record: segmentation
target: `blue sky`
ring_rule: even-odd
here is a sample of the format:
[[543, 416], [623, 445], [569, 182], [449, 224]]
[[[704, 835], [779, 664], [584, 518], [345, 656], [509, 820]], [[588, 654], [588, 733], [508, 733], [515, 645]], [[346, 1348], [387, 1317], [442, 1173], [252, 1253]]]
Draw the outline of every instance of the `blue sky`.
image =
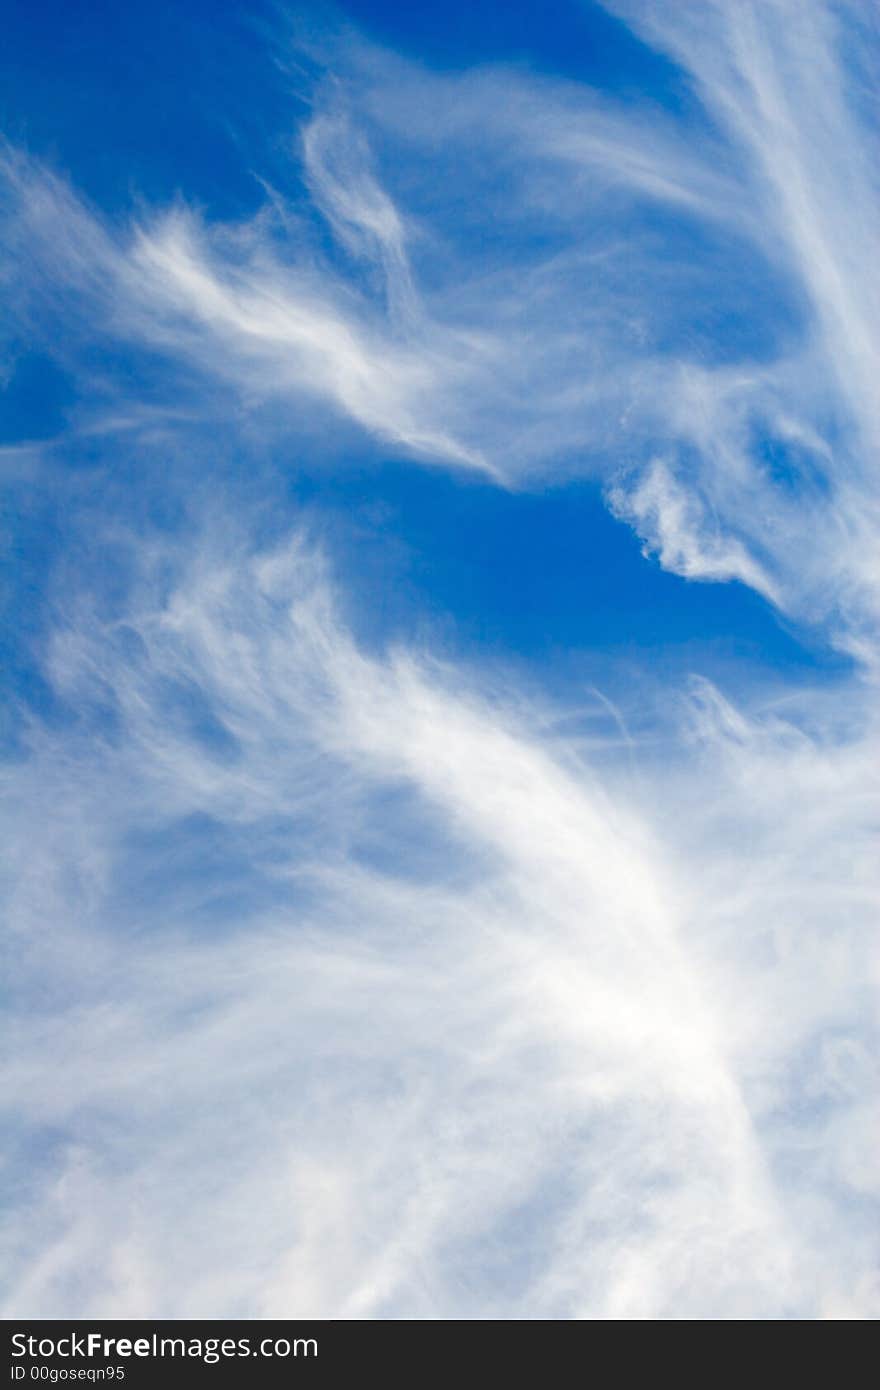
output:
[[876, 907], [877, 443], [876, 118], [868, 97], [878, 36], [869, 6], [711, 0], [698, 8], [654, 3], [303, 7], [177, 3], [10, 8], [0, 101], [0, 457], [3, 467], [4, 836], [10, 961], [9, 1312], [18, 1315], [658, 1318], [862, 1318], [876, 1315], [870, 1072]]

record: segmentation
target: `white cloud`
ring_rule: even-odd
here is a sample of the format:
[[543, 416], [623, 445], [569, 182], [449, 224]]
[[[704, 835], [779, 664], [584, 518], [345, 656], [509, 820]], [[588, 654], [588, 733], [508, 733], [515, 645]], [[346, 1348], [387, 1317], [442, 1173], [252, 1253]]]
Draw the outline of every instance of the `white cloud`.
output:
[[[62, 184], [14, 154], [4, 160], [12, 211], [5, 238], [11, 254], [26, 246], [23, 282], [63, 300], [79, 327], [129, 338], [222, 383], [247, 410], [281, 401], [287, 425], [321, 404], [413, 457], [480, 470], [515, 488], [585, 473], [600, 477], [634, 519], [648, 490], [656, 520], [678, 543], [658, 546], [662, 562], [691, 578], [717, 579], [734, 572], [796, 617], [836, 625], [840, 642], [859, 650], [879, 611], [875, 547], [878, 350], [872, 267], [879, 198], [870, 166], [870, 113], [846, 83], [841, 64], [857, 65], [859, 12], [845, 7], [724, 4], [671, 8], [640, 2], [615, 7], [639, 33], [673, 57], [703, 103], [683, 115], [597, 94], [578, 84], [489, 67], [465, 74], [434, 74], [350, 37], [333, 41], [316, 59], [342, 76], [316, 80], [301, 138], [304, 179], [337, 247], [328, 251], [301, 210], [294, 218], [277, 189], [261, 215], [238, 226], [220, 226], [184, 209], [152, 215], [128, 235], [111, 235]], [[700, 500], [666, 509], [651, 468], [658, 455]]]
[[[858, 92], [859, 29], [865, 18], [858, 5], [800, 5], [791, 0], [775, 0], [765, 5], [714, 0], [705, 6], [672, 8], [651, 1], [628, 4], [611, 5], [670, 52], [688, 68], [706, 103], [743, 146], [753, 162], [765, 229], [775, 228], [788, 261], [815, 305], [827, 352], [827, 365], [837, 378], [870, 447], [880, 444], [880, 418], [874, 384], [880, 364], [876, 281], [869, 272], [878, 224], [877, 183], [870, 156], [871, 118]], [[845, 43], [849, 75], [845, 77], [840, 52]]]
[[610, 492], [609, 502], [616, 515], [629, 522], [646, 541], [646, 555], [655, 552], [663, 567], [688, 578], [715, 580], [740, 580], [774, 602], [780, 601], [771, 581], [738, 540], [722, 533], [717, 520], [713, 526], [693, 489], [675, 482], [665, 462], [658, 459], [641, 475], [632, 491], [617, 487]]
[[[772, 3], [616, 6], [689, 72], [706, 109], [691, 121], [506, 69], [438, 76], [352, 40], [330, 54], [346, 83], [318, 85], [301, 141], [304, 179], [332, 246], [277, 193], [252, 222], [221, 226], [183, 205], [114, 229], [37, 163], [5, 149], [0, 264], [12, 333], [56, 350], [82, 375], [81, 344], [119, 342], [166, 365], [149, 397], [102, 378], [72, 430], [164, 458], [198, 421], [217, 427], [280, 402], [282, 439], [340, 418], [416, 459], [480, 471], [513, 488], [591, 474], [665, 567], [692, 579], [740, 580], [796, 619], [823, 623], [869, 674], [839, 679], [832, 703], [811, 690], [766, 709], [697, 680], [686, 703], [668, 689], [649, 741], [587, 765], [560, 712], [419, 652], [364, 653], [340, 621], [322, 560], [302, 538], [267, 556], [242, 539], [216, 496], [200, 537], [113, 536], [138, 582], [105, 608], [80, 577], [61, 576], [44, 673], [67, 718], [26, 725], [21, 757], [2, 770], [16, 1010], [7, 1089], [24, 1149], [8, 1161], [16, 1189], [7, 1245], [8, 1315], [444, 1317], [868, 1317], [877, 1314], [871, 1130], [878, 743], [869, 676], [877, 657], [876, 306], [870, 268], [877, 193], [867, 168], [865, 114], [852, 106], [838, 59], [857, 12]], [[15, 448], [3, 457], [29, 479], [34, 451]]]
[[[22, 942], [15, 1057], [6, 1089], [38, 1154], [24, 1239], [10, 1250], [8, 1313], [200, 1315], [459, 1316], [637, 1317], [862, 1316], [871, 1267], [860, 1204], [876, 1191], [868, 1150], [868, 1000], [861, 997], [877, 878], [868, 838], [877, 803], [868, 772], [874, 735], [809, 733], [778, 714], [737, 714], [705, 683], [687, 723], [697, 743], [676, 745], [637, 793], [613, 771], [601, 779], [535, 714], [412, 652], [376, 659], [356, 649], [336, 618], [319, 558], [301, 543], [268, 557], [250, 557], [227, 536], [207, 542], [167, 590], [168, 554], [146, 555], [142, 583], [123, 620], [102, 621], [82, 608], [57, 634], [50, 662], [53, 683], [85, 713], [100, 703], [103, 722], [71, 739], [34, 729], [31, 758], [8, 774], [6, 837], [23, 851], [11, 918]], [[202, 721], [180, 719], [173, 693], [195, 689]]]
[[315, 203], [324, 212], [340, 240], [356, 254], [367, 260], [378, 260], [383, 270], [390, 318], [403, 327], [415, 324], [419, 315], [406, 247], [406, 234], [398, 210], [378, 183], [370, 167], [369, 151], [363, 138], [343, 114], [320, 111], [306, 126], [303, 136], [305, 162]]

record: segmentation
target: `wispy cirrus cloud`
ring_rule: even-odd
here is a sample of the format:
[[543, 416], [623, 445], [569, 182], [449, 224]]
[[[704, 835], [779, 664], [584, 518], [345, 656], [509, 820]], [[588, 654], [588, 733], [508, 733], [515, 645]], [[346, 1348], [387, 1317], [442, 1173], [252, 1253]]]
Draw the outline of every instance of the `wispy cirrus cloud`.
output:
[[[302, 174], [343, 258], [323, 252], [308, 219], [285, 212], [280, 194], [251, 223], [220, 227], [184, 208], [146, 218], [130, 235], [112, 237], [60, 183], [19, 160], [9, 160], [19, 236], [67, 292], [102, 304], [105, 329], [144, 341], [233, 386], [248, 403], [310, 395], [414, 456], [485, 470], [512, 487], [581, 470], [607, 479], [620, 513], [637, 522], [661, 562], [693, 578], [718, 578], [718, 527], [727, 537], [725, 570], [797, 616], [822, 619], [845, 608], [848, 627], [876, 615], [876, 577], [863, 540], [864, 518], [877, 507], [868, 459], [876, 450], [876, 333], [870, 271], [879, 207], [867, 149], [869, 114], [843, 89], [839, 57], [860, 15], [813, 6], [804, 22], [788, 23], [788, 8], [711, 5], [694, 14], [638, 5], [618, 12], [677, 61], [703, 106], [679, 115], [501, 69], [438, 76], [347, 36], [317, 54], [343, 78], [316, 82], [301, 140]], [[688, 516], [685, 547], [663, 542]], [[394, 190], [382, 186], [375, 155], [394, 172]], [[805, 533], [822, 558], [803, 566]], [[660, 465], [669, 482], [662, 491], [648, 481]], [[685, 510], [671, 500], [684, 490], [693, 500]]]
[[[673, 59], [688, 99], [666, 107], [500, 66], [440, 74], [339, 32], [310, 48], [309, 115], [291, 143], [291, 178], [253, 219], [230, 225], [184, 202], [112, 222], [31, 157], [3, 149], [0, 273], [9, 308], [10, 356], [26, 341], [60, 355], [84, 394], [65, 437], [3, 451], [30, 489], [43, 456], [63, 462], [87, 436], [117, 490], [65, 480], [70, 553], [55, 558], [45, 625], [32, 649], [49, 711], [19, 710], [20, 746], [3, 771], [14, 965], [10, 1096], [23, 1146], [10, 1157], [9, 1314], [403, 1317], [872, 1317], [877, 1306], [871, 1151], [877, 903], [874, 677], [877, 656], [876, 325], [870, 269], [878, 200], [867, 154], [872, 119], [854, 81], [859, 8], [772, 4], [614, 5], [636, 32]], [[339, 587], [301, 517], [285, 516], [283, 544], [265, 547], [247, 488], [205, 489], [223, 432], [247, 463], [250, 423], [271, 405], [267, 430], [284, 454], [342, 435], [523, 490], [590, 476], [662, 566], [690, 580], [738, 581], [858, 660], [829, 696], [791, 684], [774, 703], [747, 687], [663, 687], [649, 715], [643, 686], [601, 716], [618, 724], [586, 757], [567, 708], [520, 688], [513, 670], [462, 664], [423, 645], [367, 651], [340, 615], [359, 602]], [[137, 470], [146, 459], [180, 513], [155, 520]]]
[[600, 777], [541, 719], [412, 652], [376, 659], [358, 651], [336, 619], [323, 565], [307, 545], [250, 557], [227, 539], [209, 538], [168, 589], [168, 555], [149, 554], [124, 622], [81, 612], [56, 634], [48, 668], [74, 709], [99, 712], [103, 735], [34, 733], [29, 760], [10, 774], [5, 834], [29, 844], [11, 918], [19, 939], [17, 1046], [7, 1093], [54, 1160], [48, 1187], [34, 1171], [25, 1239], [10, 1251], [10, 1311], [274, 1315], [294, 1304], [304, 1315], [460, 1317], [474, 1307], [497, 1317], [859, 1316], [871, 1294], [871, 1258], [860, 1207], [877, 1187], [870, 1158], [869, 999], [861, 996], [877, 876], [868, 841], [877, 803], [867, 770], [874, 735], [847, 733], [825, 742], [778, 714], [737, 713], [705, 683], [680, 715], [687, 736], [636, 791], [614, 770]]

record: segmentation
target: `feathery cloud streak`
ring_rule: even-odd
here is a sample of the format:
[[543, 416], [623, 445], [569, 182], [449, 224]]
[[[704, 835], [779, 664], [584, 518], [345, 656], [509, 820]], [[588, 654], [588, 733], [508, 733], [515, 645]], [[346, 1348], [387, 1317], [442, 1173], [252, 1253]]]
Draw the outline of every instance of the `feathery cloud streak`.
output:
[[[843, 620], [853, 642], [877, 615], [877, 579], [869, 538], [878, 514], [870, 459], [877, 448], [877, 315], [870, 271], [879, 219], [862, 112], [849, 110], [836, 53], [849, 31], [817, 7], [793, 24], [788, 6], [708, 5], [698, 12], [636, 5], [627, 17], [682, 63], [704, 102], [705, 117], [640, 110], [577, 86], [493, 70], [440, 77], [350, 39], [322, 55], [345, 79], [317, 81], [301, 143], [304, 178], [340, 252], [322, 251], [315, 232], [277, 198], [250, 224], [219, 227], [182, 208], [147, 220], [129, 239], [113, 239], [60, 185], [12, 158], [6, 176], [17, 196], [16, 237], [74, 296], [99, 303], [104, 330], [134, 337], [233, 384], [251, 402], [309, 392], [415, 456], [486, 470], [509, 485], [584, 470], [607, 479], [615, 507], [667, 566], [693, 578], [738, 578], [800, 618]], [[393, 194], [381, 186], [371, 143], [397, 182]]]
[[52, 644], [51, 677], [78, 709], [112, 708], [107, 736], [36, 734], [27, 767], [15, 770], [6, 828], [29, 866], [14, 900], [25, 1008], [9, 1096], [55, 1152], [50, 1186], [37, 1185], [10, 1307], [85, 1316], [102, 1311], [268, 1316], [291, 1306], [327, 1316], [464, 1316], [472, 1306], [500, 1317], [854, 1316], [872, 1290], [862, 1202], [877, 1191], [870, 1144], [870, 1001], [863, 989], [877, 884], [869, 830], [878, 810], [862, 744], [831, 750], [777, 716], [751, 721], [703, 686], [684, 722], [695, 744], [638, 796], [589, 772], [563, 738], [548, 744], [539, 720], [462, 684], [462, 676], [402, 653], [380, 662], [358, 653], [336, 621], [320, 564], [307, 547], [251, 558], [225, 541], [226, 563], [212, 545], [167, 589], [167, 556], [152, 554], [124, 624], [81, 615]]
[[[23, 1146], [10, 1156], [10, 1315], [441, 1317], [874, 1317], [877, 1307], [872, 1099], [876, 1093], [876, 790], [877, 318], [870, 269], [878, 206], [857, 79], [859, 7], [779, 4], [614, 5], [615, 12], [680, 67], [681, 99], [665, 106], [500, 67], [439, 74], [344, 33], [308, 42], [310, 113], [291, 146], [291, 178], [252, 220], [224, 225], [185, 202], [114, 223], [31, 157], [4, 149], [0, 271], [9, 309], [9, 360], [27, 343], [58, 357], [82, 393], [64, 436], [3, 450], [21, 511], [56, 486], [69, 510], [34, 658], [47, 700], [19, 711], [20, 742], [3, 769], [13, 1037], [7, 1089]], [[661, 686], [660, 711], [590, 759], [570, 733], [569, 711], [477, 661], [468, 667], [423, 646], [369, 649], [354, 641], [328, 565], [292, 506], [266, 547], [245, 481], [210, 486], [221, 433], [248, 468], [258, 427], [290, 468], [290, 448], [324, 459], [371, 446], [524, 490], [589, 475], [664, 567], [692, 580], [739, 581], [859, 660], [832, 695], [790, 682], [777, 703], [695, 678], [688, 691]], [[137, 470], [146, 463], [178, 510], [171, 525]], [[76, 471], [85, 439], [101, 465]], [[625, 734], [642, 690], [616, 715]]]

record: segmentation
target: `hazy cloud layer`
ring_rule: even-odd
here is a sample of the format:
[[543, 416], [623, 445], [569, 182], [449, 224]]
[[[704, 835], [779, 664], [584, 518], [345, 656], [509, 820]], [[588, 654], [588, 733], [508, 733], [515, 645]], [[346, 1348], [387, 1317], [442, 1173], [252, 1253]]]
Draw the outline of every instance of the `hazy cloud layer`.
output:
[[[863, 1204], [877, 1194], [872, 1152], [871, 939], [876, 892], [874, 735], [816, 735], [772, 712], [750, 719], [704, 684], [680, 710], [681, 740], [635, 791], [622, 775], [597, 776], [540, 720], [405, 652], [381, 662], [358, 652], [337, 622], [318, 559], [295, 543], [273, 556], [248, 557], [227, 540], [160, 589], [169, 556], [151, 555], [125, 622], [102, 623], [84, 612], [54, 639], [49, 670], [86, 725], [61, 737], [36, 729], [28, 762], [12, 774], [6, 836], [24, 870], [13, 897], [17, 992], [23, 1004], [6, 1092], [48, 1152], [25, 1190], [10, 1310], [97, 1314], [309, 1313], [339, 1316], [610, 1317], [856, 1315], [871, 1295], [871, 1251]], [[100, 738], [86, 720], [97, 705], [106, 711]]]

